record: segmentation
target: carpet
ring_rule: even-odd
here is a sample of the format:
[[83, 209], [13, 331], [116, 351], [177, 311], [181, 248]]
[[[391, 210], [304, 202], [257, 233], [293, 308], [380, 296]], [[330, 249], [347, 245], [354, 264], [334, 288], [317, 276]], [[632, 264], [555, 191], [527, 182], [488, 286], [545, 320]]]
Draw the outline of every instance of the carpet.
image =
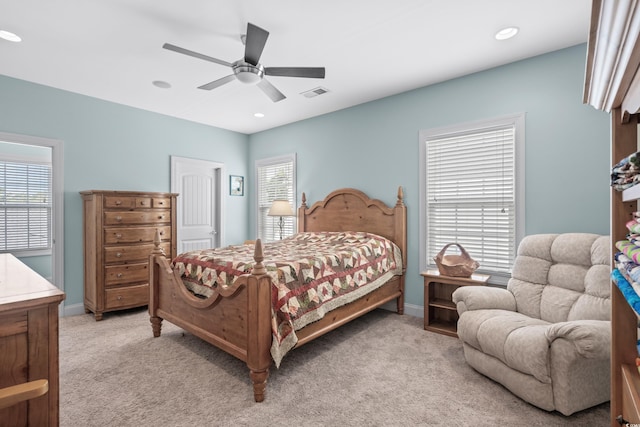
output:
[[264, 403], [255, 403], [246, 364], [165, 321], [161, 337], [153, 338], [146, 308], [105, 314], [104, 320], [96, 322], [91, 314], [60, 318], [60, 400], [61, 426], [269, 426], [278, 424], [304, 426], [497, 426], [605, 426], [609, 424], [609, 407], [608, 403], [566, 417], [556, 412], [543, 411], [523, 401], [498, 384], [476, 372], [465, 363], [461, 344], [458, 339], [422, 330], [422, 319], [381, 310], [376, 310], [314, 341], [292, 351], [285, 357], [279, 370], [272, 366]]

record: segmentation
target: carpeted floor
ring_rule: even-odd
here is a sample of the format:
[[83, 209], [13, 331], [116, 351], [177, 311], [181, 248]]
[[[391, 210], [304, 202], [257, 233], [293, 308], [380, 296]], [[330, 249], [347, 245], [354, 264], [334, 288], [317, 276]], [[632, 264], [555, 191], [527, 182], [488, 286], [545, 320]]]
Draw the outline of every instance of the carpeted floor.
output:
[[517, 398], [500, 385], [477, 373], [465, 364], [460, 341], [456, 339], [422, 330], [422, 319], [381, 310], [377, 310], [288, 354], [279, 369], [272, 368], [265, 402], [255, 404], [246, 364], [164, 321], [161, 338], [153, 338], [146, 309], [104, 314], [104, 320], [96, 322], [90, 314], [62, 318], [60, 326], [60, 362], [61, 426], [137, 426], [270, 426], [278, 424], [304, 426], [401, 426], [424, 425], [469, 426], [606, 426], [609, 422], [609, 403], [569, 416], [539, 410]]

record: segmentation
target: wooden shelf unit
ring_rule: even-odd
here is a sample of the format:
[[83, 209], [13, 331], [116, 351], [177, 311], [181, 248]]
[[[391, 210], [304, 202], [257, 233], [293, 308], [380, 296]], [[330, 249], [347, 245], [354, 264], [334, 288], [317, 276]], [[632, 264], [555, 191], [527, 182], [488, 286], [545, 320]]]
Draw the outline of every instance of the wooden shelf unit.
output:
[[[629, 2], [617, 2], [601, 0], [592, 0], [592, 5], [585, 78], [584, 102], [596, 108], [611, 113], [611, 158], [612, 166], [631, 154], [637, 152], [639, 139], [638, 117], [640, 110], [640, 10], [637, 0]], [[640, 424], [640, 374], [635, 364], [638, 353], [638, 314], [633, 310], [616, 284], [611, 282], [611, 379], [610, 426], [618, 426], [625, 423]], [[633, 218], [633, 212], [640, 210], [637, 202], [640, 198], [640, 186], [621, 192], [611, 189], [611, 222], [612, 258], [616, 251], [615, 243], [626, 238], [627, 230], [626, 223]]]
[[451, 298], [453, 292], [460, 286], [480, 286], [485, 285], [489, 277], [488, 275], [474, 274], [469, 278], [442, 276], [437, 270], [428, 270], [420, 274], [424, 277], [424, 329], [435, 332], [455, 337], [457, 337], [457, 324], [458, 316], [456, 307]]
[[[611, 426], [619, 426], [618, 416], [622, 416], [625, 421], [631, 423], [640, 423], [640, 375], [636, 367], [635, 362], [638, 352], [637, 342], [638, 338], [638, 315], [629, 305], [622, 293], [613, 282], [611, 288], [612, 317], [611, 356]], [[630, 154], [638, 151], [638, 132], [637, 115], [633, 115], [623, 122], [621, 109], [617, 108], [612, 113], [612, 160], [614, 164]], [[612, 244], [626, 238], [627, 231], [626, 224], [633, 216], [633, 212], [639, 210], [637, 201], [640, 197], [636, 188], [631, 191], [620, 192], [612, 189], [611, 224]], [[612, 257], [617, 250], [614, 245], [612, 249]]]

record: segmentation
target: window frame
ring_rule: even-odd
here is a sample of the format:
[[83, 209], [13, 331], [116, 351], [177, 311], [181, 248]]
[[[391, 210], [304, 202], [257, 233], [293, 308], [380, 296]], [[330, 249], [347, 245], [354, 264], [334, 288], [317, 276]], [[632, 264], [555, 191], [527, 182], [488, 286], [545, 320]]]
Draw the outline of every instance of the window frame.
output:
[[[292, 184], [290, 190], [291, 197], [289, 199], [294, 215], [293, 217], [284, 217], [286, 226], [289, 221], [294, 235], [297, 229], [297, 208], [296, 167], [296, 153], [286, 155], [256, 160], [255, 165], [255, 186], [256, 190], [255, 195], [255, 216], [256, 236], [265, 243], [279, 239], [270, 240], [263, 236], [263, 232], [261, 228], [261, 210], [262, 208], [260, 204], [261, 196], [260, 176], [259, 169], [263, 167], [275, 166], [285, 164], [291, 164], [292, 170]], [[284, 237], [288, 236], [285, 231]], [[272, 221], [277, 221], [275, 217]]]
[[[64, 192], [64, 143], [62, 140], [3, 132], [0, 132], [0, 140], [5, 142], [47, 147], [51, 148], [51, 157], [53, 169], [53, 230], [52, 238], [53, 248], [50, 255], [52, 259], [52, 277], [47, 279], [52, 281], [54, 285], [63, 291], [65, 287], [64, 278]], [[58, 311], [60, 316], [64, 315], [65, 311], [65, 305], [60, 303]], [[20, 258], [26, 258], [32, 255], [20, 255]]]
[[[525, 113], [519, 113], [488, 119], [480, 120], [424, 130], [420, 130], [419, 134], [420, 156], [420, 238], [419, 245], [420, 267], [421, 271], [436, 268], [435, 263], [429, 258], [432, 254], [428, 254], [427, 195], [427, 141], [433, 139], [476, 131], [481, 132], [487, 129], [503, 126], [513, 125], [515, 130], [514, 139], [514, 154], [515, 168], [514, 175], [515, 182], [514, 186], [515, 206], [515, 239], [513, 251], [510, 258], [513, 262], [517, 248], [524, 235], [525, 215], [525, 163], [524, 159], [525, 145]], [[503, 285], [507, 283], [510, 274], [486, 270], [480, 266], [479, 271], [492, 275], [488, 283]]]

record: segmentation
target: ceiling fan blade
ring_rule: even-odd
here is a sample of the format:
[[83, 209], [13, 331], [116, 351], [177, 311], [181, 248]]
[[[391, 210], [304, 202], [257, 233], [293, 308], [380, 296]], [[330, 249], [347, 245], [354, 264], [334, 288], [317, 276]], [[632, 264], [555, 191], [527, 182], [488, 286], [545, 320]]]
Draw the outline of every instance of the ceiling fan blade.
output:
[[210, 90], [214, 89], [227, 83], [233, 80], [236, 78], [235, 74], [232, 74], [211, 82], [198, 87], [199, 89]]
[[245, 50], [244, 61], [255, 66], [258, 63], [269, 35], [269, 32], [248, 22], [247, 29]]
[[325, 67], [265, 67], [264, 71], [265, 75], [274, 76], [298, 77], [311, 78], [325, 78]]
[[264, 78], [256, 85], [274, 102], [278, 102], [286, 98], [286, 96], [278, 90], [278, 89], [265, 79]]
[[228, 62], [215, 58], [202, 54], [186, 49], [167, 43], [166, 42], [163, 46], [165, 49], [197, 58], [216, 63], [225, 66], [232, 67], [232, 64]]

